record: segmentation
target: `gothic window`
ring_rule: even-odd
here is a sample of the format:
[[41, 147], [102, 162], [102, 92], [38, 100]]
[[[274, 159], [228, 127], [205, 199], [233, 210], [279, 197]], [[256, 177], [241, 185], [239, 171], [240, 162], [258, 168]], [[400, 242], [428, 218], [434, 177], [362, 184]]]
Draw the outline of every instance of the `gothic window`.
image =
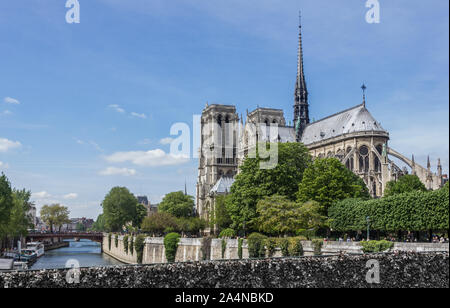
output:
[[336, 152], [335, 157], [341, 161], [344, 159], [344, 154], [343, 150], [340, 149]]
[[333, 155], [331, 151], [330, 150], [327, 154], [327, 158], [331, 158]]
[[362, 172], [368, 172], [369, 170], [369, 150], [367, 146], [364, 145], [359, 148], [359, 171]]
[[318, 154], [317, 158], [318, 157], [320, 159], [324, 157], [324, 156], [322, 153]]
[[275, 118], [272, 122], [273, 124], [277, 124], [277, 122]]
[[[381, 163], [377, 155], [374, 155], [374, 168], [376, 172], [381, 172]], [[377, 153], [381, 155], [382, 153], [382, 147], [383, 146], [380, 145], [376, 146]]]
[[[353, 171], [354, 167], [354, 160], [353, 156], [354, 155], [350, 156], [346, 163], [346, 167], [350, 170]], [[350, 148], [349, 146], [346, 151], [347, 156], [352, 150], [351, 146]]]

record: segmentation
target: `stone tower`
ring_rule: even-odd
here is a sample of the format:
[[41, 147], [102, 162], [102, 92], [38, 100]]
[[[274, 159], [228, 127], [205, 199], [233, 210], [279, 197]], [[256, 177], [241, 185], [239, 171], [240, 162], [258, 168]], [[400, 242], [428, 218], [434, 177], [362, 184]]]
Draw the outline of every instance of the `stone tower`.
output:
[[212, 209], [208, 201], [210, 192], [214, 185], [223, 177], [231, 178], [236, 175], [238, 166], [237, 157], [238, 132], [239, 118], [236, 112], [236, 107], [228, 105], [207, 104], [202, 113], [201, 120], [201, 147], [199, 155], [199, 162], [196, 201], [198, 215], [203, 218], [208, 219]]
[[298, 58], [297, 75], [294, 96], [294, 123], [296, 134], [297, 141], [300, 141], [304, 130], [306, 125], [310, 123], [309, 114], [308, 94], [304, 72], [302, 42], [301, 21], [299, 24], [299, 35]]

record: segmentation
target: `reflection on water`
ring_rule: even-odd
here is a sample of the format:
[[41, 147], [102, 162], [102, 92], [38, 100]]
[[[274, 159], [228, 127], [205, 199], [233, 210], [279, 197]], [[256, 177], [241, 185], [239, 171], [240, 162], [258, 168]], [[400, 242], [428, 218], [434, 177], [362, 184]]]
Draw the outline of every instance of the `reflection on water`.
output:
[[66, 262], [71, 259], [76, 259], [81, 267], [106, 266], [111, 265], [121, 265], [122, 263], [112, 258], [105, 254], [101, 253], [100, 243], [95, 242], [88, 240], [81, 240], [77, 242], [69, 240], [71, 246], [44, 252], [46, 254], [37, 260], [37, 261], [30, 269], [34, 270], [37, 269], [42, 269], [65, 268]]

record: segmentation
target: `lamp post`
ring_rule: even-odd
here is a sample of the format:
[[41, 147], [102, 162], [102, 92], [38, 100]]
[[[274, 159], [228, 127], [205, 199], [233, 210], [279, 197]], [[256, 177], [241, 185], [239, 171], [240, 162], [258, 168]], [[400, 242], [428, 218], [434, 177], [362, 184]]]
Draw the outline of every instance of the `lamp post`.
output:
[[370, 232], [369, 228], [370, 222], [370, 217], [368, 216], [366, 217], [367, 227], [367, 241], [371, 240], [370, 239]]

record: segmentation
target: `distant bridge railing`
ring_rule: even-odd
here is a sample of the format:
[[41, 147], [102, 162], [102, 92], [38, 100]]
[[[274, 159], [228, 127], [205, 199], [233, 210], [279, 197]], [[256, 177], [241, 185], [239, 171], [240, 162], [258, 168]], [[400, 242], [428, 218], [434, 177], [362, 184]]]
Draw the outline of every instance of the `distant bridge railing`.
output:
[[55, 238], [64, 239], [88, 239], [93, 241], [100, 242], [103, 240], [103, 233], [99, 232], [55, 232], [51, 233], [41, 232], [32, 232], [34, 233], [29, 233], [26, 238], [27, 238], [27, 241], [32, 241], [46, 239], [51, 239]]

